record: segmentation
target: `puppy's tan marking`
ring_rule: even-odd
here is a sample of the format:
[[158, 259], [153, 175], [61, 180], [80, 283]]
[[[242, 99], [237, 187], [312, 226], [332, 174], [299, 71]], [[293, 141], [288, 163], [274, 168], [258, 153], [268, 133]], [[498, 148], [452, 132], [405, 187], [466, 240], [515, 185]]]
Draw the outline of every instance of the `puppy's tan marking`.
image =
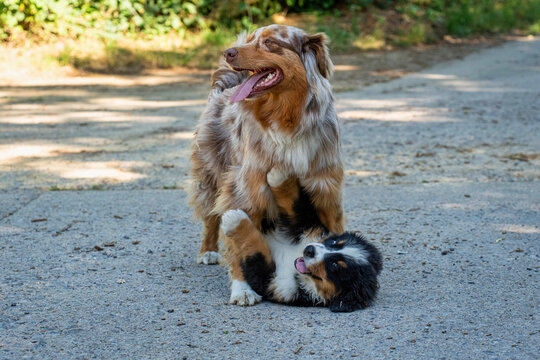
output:
[[318, 291], [325, 299], [330, 299], [336, 296], [336, 288], [334, 284], [330, 281], [327, 278], [326, 270], [323, 262], [322, 261], [308, 267], [309, 272], [319, 278], [313, 278]]

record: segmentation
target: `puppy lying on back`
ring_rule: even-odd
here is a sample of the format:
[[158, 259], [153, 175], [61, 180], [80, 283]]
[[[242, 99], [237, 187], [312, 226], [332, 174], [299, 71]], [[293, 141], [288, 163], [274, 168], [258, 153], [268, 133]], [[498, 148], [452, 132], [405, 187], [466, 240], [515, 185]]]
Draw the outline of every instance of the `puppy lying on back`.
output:
[[[257, 229], [266, 228], [277, 215], [277, 208], [265, 177], [272, 167], [276, 167], [295, 176], [312, 200], [314, 209], [324, 226], [335, 233], [344, 231], [341, 191], [343, 175], [338, 122], [333, 103], [333, 97], [329, 80], [333, 71], [333, 65], [329, 57], [324, 34], [307, 35], [302, 29], [287, 26], [271, 25], [257, 30], [248, 36], [240, 37], [236, 45], [224, 52], [225, 61], [212, 77], [212, 87], [206, 108], [197, 125], [192, 146], [191, 169], [193, 181], [190, 190], [191, 204], [205, 227], [198, 259], [199, 263], [211, 264], [219, 262], [218, 240], [221, 217], [228, 209], [242, 209]], [[244, 281], [239, 259], [230, 259], [232, 278], [238, 281]]]
[[230, 303], [241, 305], [253, 305], [263, 298], [280, 303], [308, 306], [319, 305], [329, 306], [332, 312], [348, 312], [368, 306], [375, 298], [378, 288], [377, 276], [382, 268], [382, 260], [379, 251], [359, 234], [347, 232], [340, 235], [329, 233], [319, 219], [305, 190], [299, 186], [297, 179], [293, 177], [287, 178], [278, 171], [274, 170], [268, 174], [268, 183], [278, 205], [279, 213], [275, 230], [264, 234], [259, 231], [246, 213], [241, 210], [229, 210], [222, 217], [221, 228], [227, 236], [225, 242], [226, 249], [225, 260], [240, 258], [244, 281], [232, 280]]

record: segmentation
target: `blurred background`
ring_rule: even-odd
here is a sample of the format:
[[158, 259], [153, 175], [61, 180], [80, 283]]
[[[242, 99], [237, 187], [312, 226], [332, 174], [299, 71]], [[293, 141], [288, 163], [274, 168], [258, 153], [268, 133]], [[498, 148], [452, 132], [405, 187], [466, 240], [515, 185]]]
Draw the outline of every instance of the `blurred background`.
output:
[[260, 26], [275, 23], [299, 26], [310, 32], [325, 31], [331, 38], [332, 54], [352, 54], [364, 51], [414, 47], [510, 33], [524, 35], [540, 33], [540, 0], [534, 0], [251, 0], [247, 1], [183, 0], [3, 0], [0, 3], [0, 34], [2, 55], [0, 61], [30, 62], [31, 66], [44, 69], [65, 66], [85, 72], [135, 74], [150, 68], [168, 68], [183, 66], [205, 69], [215, 66], [223, 49], [230, 44], [240, 30], [252, 30]]

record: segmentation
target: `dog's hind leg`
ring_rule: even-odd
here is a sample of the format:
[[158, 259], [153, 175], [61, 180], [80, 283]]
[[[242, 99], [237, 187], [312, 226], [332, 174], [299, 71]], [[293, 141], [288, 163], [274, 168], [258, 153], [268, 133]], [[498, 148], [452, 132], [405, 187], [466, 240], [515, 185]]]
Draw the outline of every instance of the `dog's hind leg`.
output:
[[[222, 217], [221, 228], [225, 235], [225, 259], [229, 266], [230, 274], [232, 281], [230, 303], [244, 306], [249, 305], [253, 305], [261, 301], [262, 297], [251, 288], [250, 283], [254, 284], [259, 292], [264, 293], [265, 289], [266, 278], [271, 272], [272, 259], [269, 247], [263, 235], [251, 221], [248, 215], [241, 210], [228, 210]], [[254, 269], [250, 261], [259, 258], [267, 271], [258, 271], [255, 273], [250, 272]]]
[[295, 215], [294, 206], [295, 201], [299, 198], [299, 186], [297, 178], [289, 175], [276, 168], [272, 168], [270, 172], [267, 175], [267, 182], [272, 192], [280, 213], [292, 217]]
[[199, 253], [197, 257], [197, 262], [201, 264], [216, 264], [220, 262], [221, 256], [218, 252], [219, 228], [220, 221], [220, 217], [216, 215], [211, 215], [203, 218], [203, 225], [204, 229], [203, 234], [202, 241]]
[[316, 210], [318, 216], [323, 225], [330, 231], [339, 234], [344, 233], [345, 224], [345, 220], [342, 203], [342, 191], [341, 187], [343, 178], [343, 168], [339, 166], [327, 168], [323, 171], [318, 172], [300, 180], [300, 183], [310, 196], [312, 203]]

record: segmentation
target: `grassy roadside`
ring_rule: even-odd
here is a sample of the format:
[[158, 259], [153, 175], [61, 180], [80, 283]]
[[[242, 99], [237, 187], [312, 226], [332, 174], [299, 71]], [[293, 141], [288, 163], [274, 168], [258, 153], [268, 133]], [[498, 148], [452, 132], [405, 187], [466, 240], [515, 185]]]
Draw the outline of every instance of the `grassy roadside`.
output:
[[[540, 2], [533, 0], [512, 0], [506, 1], [486, 0], [474, 1], [462, 0], [453, 5], [438, 8], [434, 5], [437, 1], [427, 2], [430, 6], [420, 6], [422, 1], [406, 2], [386, 10], [372, 8], [335, 10], [331, 13], [304, 13], [287, 16], [277, 14], [253, 27], [274, 23], [279, 23], [301, 27], [310, 32], [326, 32], [331, 40], [331, 50], [333, 54], [348, 54], [369, 50], [386, 50], [441, 42], [457, 36], [461, 37], [517, 31], [521, 34], [540, 34]], [[76, 39], [66, 38], [52, 38], [49, 46], [43, 46], [37, 55], [48, 67], [56, 65], [70, 67], [87, 72], [131, 74], [152, 68], [170, 68], [182, 66], [206, 69], [214, 67], [219, 59], [221, 52], [235, 39], [235, 32], [224, 27], [208, 28], [200, 30], [150, 37], [131, 36], [127, 37], [105, 35], [91, 32]]]

